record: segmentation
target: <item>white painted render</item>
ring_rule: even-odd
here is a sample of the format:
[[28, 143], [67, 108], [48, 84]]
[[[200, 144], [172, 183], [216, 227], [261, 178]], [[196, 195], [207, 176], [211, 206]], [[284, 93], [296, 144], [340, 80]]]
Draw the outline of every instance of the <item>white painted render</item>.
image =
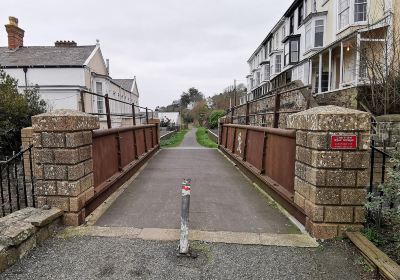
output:
[[[26, 80], [23, 68], [4, 68], [5, 72], [18, 80], [18, 86], [21, 91], [27, 87], [31, 87], [38, 86], [40, 95], [48, 104], [48, 111], [59, 109], [65, 109], [82, 110], [80, 90], [85, 90], [103, 95], [107, 94], [112, 98], [129, 103], [133, 103], [139, 106], [139, 93], [135, 78], [132, 88], [127, 90], [113, 82], [109, 74], [99, 45], [97, 45], [82, 67], [70, 68], [72, 67], [27, 67]], [[104, 98], [95, 96], [85, 93], [84, 98], [85, 112], [92, 113], [105, 113]], [[110, 100], [110, 107], [111, 113], [124, 114], [132, 115], [132, 106], [127, 104], [122, 104], [116, 101]], [[113, 126], [120, 126], [122, 121], [120, 117], [113, 117]], [[96, 92], [96, 83], [101, 83], [102, 92]], [[140, 110], [136, 108], [136, 114]], [[103, 115], [100, 119], [106, 119]]]
[[[47, 102], [49, 111], [56, 109], [78, 109], [78, 98], [80, 90], [85, 84], [84, 68], [27, 68], [27, 72], [26, 74], [28, 87], [39, 86], [39, 90], [41, 97]], [[18, 80], [18, 85], [21, 90], [25, 88], [25, 74], [22, 68], [6, 68], [5, 72]]]
[[[248, 61], [250, 73], [247, 75], [249, 100], [253, 99], [255, 90], [262, 89], [262, 94], [266, 93], [265, 88], [278, 75], [291, 69], [292, 80], [300, 80], [305, 84], [312, 84], [314, 92], [320, 92], [322, 88], [314, 86], [319, 82], [317, 76], [322, 77], [321, 73], [329, 72], [329, 90], [337, 89], [350, 86], [356, 86], [360, 77], [357, 75], [360, 62], [354, 49], [355, 42], [349, 42], [347, 36], [353, 34], [369, 25], [379, 22], [392, 11], [399, 9], [392, 0], [366, 0], [366, 19], [362, 21], [355, 21], [355, 0], [348, 0], [349, 8], [348, 24], [339, 27], [339, 0], [304, 0], [298, 2], [303, 4], [304, 9], [303, 16], [303, 23], [299, 25], [298, 20], [299, 12], [298, 5], [288, 17], [283, 16], [273, 28], [268, 35], [251, 56]], [[284, 60], [285, 48], [282, 42], [283, 38], [289, 35], [290, 15], [294, 15], [294, 32], [290, 35], [300, 35], [298, 63], [284, 66]], [[314, 47], [316, 24], [323, 20], [323, 46]], [[282, 65], [281, 69], [277, 69], [276, 64], [280, 54], [280, 64]], [[311, 29], [309, 36], [306, 40], [306, 28]], [[306, 43], [311, 42], [311, 48], [306, 49]], [[322, 52], [322, 57], [318, 54]]]

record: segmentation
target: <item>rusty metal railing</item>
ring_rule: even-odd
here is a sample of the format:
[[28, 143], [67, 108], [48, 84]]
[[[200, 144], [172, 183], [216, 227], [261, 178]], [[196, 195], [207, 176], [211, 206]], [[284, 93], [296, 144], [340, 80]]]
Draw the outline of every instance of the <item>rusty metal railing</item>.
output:
[[137, 160], [159, 144], [158, 129], [158, 124], [153, 124], [149, 125], [145, 125], [120, 128], [113, 128], [105, 130], [99, 130], [93, 131], [93, 157], [94, 179], [94, 187], [99, 186], [117, 173], [122, 172], [127, 165]]
[[93, 136], [92, 149], [94, 185], [95, 196], [86, 204], [86, 216], [90, 213], [120, 186], [130, 178], [147, 159], [159, 149], [159, 128], [158, 124], [149, 124], [143, 125], [93, 131]]
[[295, 130], [243, 125], [221, 123], [219, 131], [219, 148], [244, 167], [264, 183], [284, 200], [294, 209], [294, 214], [301, 222], [305, 222], [305, 214], [294, 203], [295, 157], [296, 159], [296, 134]]

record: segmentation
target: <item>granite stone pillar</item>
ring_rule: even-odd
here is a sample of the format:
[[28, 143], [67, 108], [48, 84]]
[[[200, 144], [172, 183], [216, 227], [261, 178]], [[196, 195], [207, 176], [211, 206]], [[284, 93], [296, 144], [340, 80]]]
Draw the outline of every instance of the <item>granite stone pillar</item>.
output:
[[97, 117], [77, 111], [69, 110], [56, 110], [56, 111], [39, 115], [32, 117], [34, 153], [34, 163], [35, 175], [37, 180], [36, 191], [38, 207], [45, 205], [54, 206], [64, 211], [63, 222], [67, 225], [78, 225], [83, 223], [85, 217], [84, 206], [86, 201], [94, 196], [93, 175], [92, 146], [92, 130], [99, 128], [99, 122]]

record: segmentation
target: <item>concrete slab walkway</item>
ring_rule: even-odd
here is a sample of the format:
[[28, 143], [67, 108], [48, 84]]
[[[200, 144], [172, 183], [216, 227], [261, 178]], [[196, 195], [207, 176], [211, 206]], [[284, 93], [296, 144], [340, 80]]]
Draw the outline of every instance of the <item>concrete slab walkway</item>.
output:
[[191, 129], [187, 134], [181, 146], [184, 149], [164, 149], [151, 159], [147, 166], [96, 222], [96, 226], [109, 227], [122, 227], [178, 229], [180, 225], [180, 184], [183, 178], [192, 178], [192, 183], [190, 218], [190, 228], [205, 231], [243, 232], [256, 233], [299, 233], [297, 227], [292, 224], [288, 218], [266, 200], [242, 174], [216, 149], [200, 149], [195, 137], [195, 129]]

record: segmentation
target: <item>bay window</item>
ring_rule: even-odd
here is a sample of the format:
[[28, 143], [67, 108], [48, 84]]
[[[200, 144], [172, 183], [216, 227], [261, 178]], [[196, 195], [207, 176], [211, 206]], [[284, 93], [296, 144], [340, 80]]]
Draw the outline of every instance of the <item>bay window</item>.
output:
[[289, 34], [293, 34], [294, 32], [294, 15], [291, 15], [290, 18], [290, 27]]
[[315, 22], [315, 26], [314, 47], [323, 47], [324, 29], [324, 20], [316, 20]]
[[308, 13], [308, 1], [306, 0], [304, 0], [304, 17], [307, 17]]
[[349, 1], [351, 0], [339, 0], [338, 15], [338, 29], [340, 30], [349, 25], [349, 19], [350, 11], [349, 13], [350, 8]]
[[264, 66], [264, 80], [270, 80], [270, 64], [268, 63], [267, 62]]
[[367, 21], [367, 4], [368, 0], [338, 0], [338, 30], [342, 30], [349, 25], [354, 23], [365, 22]]
[[289, 64], [289, 55], [290, 51], [289, 42], [286, 42], [284, 45], [284, 64], [285, 66]]
[[304, 11], [303, 4], [301, 3], [298, 8], [298, 26], [301, 26], [303, 22], [304, 16]]
[[299, 60], [299, 36], [291, 36], [283, 43], [285, 43], [284, 54], [284, 65], [294, 64], [298, 62]]
[[311, 34], [312, 26], [312, 22], [310, 22], [306, 25], [305, 30], [305, 49], [308, 50], [312, 48], [312, 32]]
[[290, 41], [290, 63], [297, 63], [299, 60], [299, 39]]
[[305, 50], [307, 51], [313, 48], [319, 48], [324, 46], [324, 38], [325, 24], [325, 20], [320, 18], [318, 18], [310, 21], [305, 27]]
[[277, 54], [275, 57], [275, 74], [277, 74], [281, 72], [281, 59], [282, 59], [280, 54]]
[[367, 0], [354, 0], [354, 21], [357, 22], [362, 22], [367, 20]]

